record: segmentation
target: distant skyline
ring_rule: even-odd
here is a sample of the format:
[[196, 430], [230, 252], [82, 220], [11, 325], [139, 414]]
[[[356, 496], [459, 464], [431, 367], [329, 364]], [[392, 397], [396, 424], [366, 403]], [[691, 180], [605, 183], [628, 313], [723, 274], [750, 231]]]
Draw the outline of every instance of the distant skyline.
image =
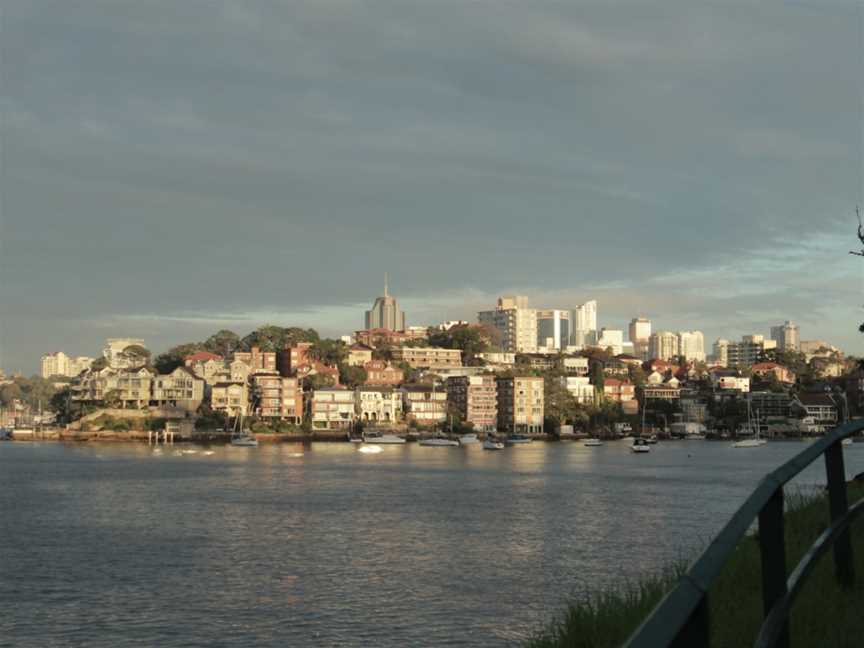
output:
[[380, 289], [384, 271], [410, 325], [476, 317], [503, 293], [527, 294], [535, 307], [568, 307], [597, 298], [600, 325], [624, 329], [632, 316], [646, 315], [657, 330], [700, 329], [708, 346], [719, 335], [733, 338], [795, 319], [804, 339], [825, 339], [854, 354], [864, 354], [863, 320], [864, 262], [855, 256], [855, 204], [863, 204], [861, 3], [850, 1], [695, 6], [682, 0], [651, 3], [371, 2], [323, 0], [225, 2], [57, 3], [10, 0], [4, 4], [0, 79], [0, 368], [35, 373], [42, 353], [96, 354], [106, 337], [143, 337], [154, 353], [225, 327], [243, 334], [262, 324], [310, 326], [333, 336], [357, 330]]

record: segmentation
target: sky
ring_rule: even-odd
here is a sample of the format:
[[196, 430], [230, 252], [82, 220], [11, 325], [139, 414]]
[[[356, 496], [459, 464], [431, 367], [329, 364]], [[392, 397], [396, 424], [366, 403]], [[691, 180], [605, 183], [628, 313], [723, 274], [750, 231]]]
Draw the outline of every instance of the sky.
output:
[[106, 337], [141, 336], [155, 353], [228, 327], [242, 335], [264, 323], [313, 327], [331, 336], [354, 332], [381, 289], [385, 271], [411, 325], [475, 318], [501, 294], [526, 293], [535, 307], [566, 308], [597, 298], [601, 326], [623, 328], [636, 314], [650, 317], [656, 330], [701, 329], [707, 340], [763, 332], [789, 318], [799, 323], [802, 339], [823, 339], [862, 355], [864, 260], [847, 253], [858, 246], [854, 205], [864, 203], [861, 0], [802, 2], [603, 1], [599, 2], [269, 0], [5, 0], [0, 31], [0, 368], [33, 374], [44, 352], [98, 355]]

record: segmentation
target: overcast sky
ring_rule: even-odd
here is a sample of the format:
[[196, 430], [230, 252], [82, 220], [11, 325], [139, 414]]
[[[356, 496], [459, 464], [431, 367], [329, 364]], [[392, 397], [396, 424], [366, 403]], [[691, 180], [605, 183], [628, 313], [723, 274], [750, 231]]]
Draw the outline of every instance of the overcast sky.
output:
[[2, 18], [2, 206], [0, 225], [0, 368], [34, 372], [44, 351], [96, 355], [107, 336], [141, 336], [155, 352], [227, 326], [242, 334], [263, 323], [312, 326], [332, 336], [361, 328], [363, 311], [381, 291], [384, 271], [413, 325], [475, 316], [501, 293], [523, 292], [539, 307], [569, 307], [596, 297], [602, 326], [622, 327], [636, 314], [648, 315], [658, 328], [705, 330], [707, 341], [761, 331], [788, 318], [800, 322], [803, 339], [822, 338], [860, 355], [864, 261], [847, 253], [856, 245], [854, 205], [862, 200], [862, 166], [860, 1], [776, 2], [510, 2], [503, 0], [423, 1], [5, 0]]

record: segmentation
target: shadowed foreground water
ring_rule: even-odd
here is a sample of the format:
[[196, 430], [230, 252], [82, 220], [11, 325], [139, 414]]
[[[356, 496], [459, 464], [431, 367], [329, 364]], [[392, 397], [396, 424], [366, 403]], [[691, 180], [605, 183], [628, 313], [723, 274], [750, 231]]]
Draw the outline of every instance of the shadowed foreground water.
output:
[[[803, 443], [775, 443], [759, 449], [733, 450], [728, 443], [677, 442], [659, 444], [650, 455], [632, 455], [621, 442], [590, 449], [578, 443], [540, 443], [488, 453], [479, 448], [384, 447], [380, 455], [364, 454], [350, 444], [281, 445], [246, 448], [176, 446], [156, 455], [143, 445], [0, 444], [0, 646], [497, 646], [517, 643], [561, 609], [567, 595], [634, 577], [696, 551], [725, 521], [763, 474], [803, 448]], [[846, 451], [848, 474], [864, 471], [864, 443]], [[822, 480], [821, 464], [804, 475], [805, 483]]]

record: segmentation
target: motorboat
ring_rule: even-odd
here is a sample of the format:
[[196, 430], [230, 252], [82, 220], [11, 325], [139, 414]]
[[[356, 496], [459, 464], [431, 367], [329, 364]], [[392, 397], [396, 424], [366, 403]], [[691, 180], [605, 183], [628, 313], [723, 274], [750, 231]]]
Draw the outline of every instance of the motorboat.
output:
[[515, 445], [528, 444], [532, 443], [533, 439], [529, 436], [520, 434], [514, 434], [507, 437], [506, 442], [507, 445]]
[[477, 434], [471, 433], [469, 434], [464, 434], [460, 436], [458, 441], [460, 446], [461, 445], [477, 444], [479, 441]]
[[484, 450], [500, 450], [504, 449], [505, 445], [501, 442], [496, 439], [488, 437], [483, 441], [482, 446]]
[[360, 447], [359, 446], [358, 451], [364, 454], [377, 454], [382, 452], [382, 448], [377, 445], [364, 445]]
[[646, 453], [651, 451], [651, 448], [646, 439], [639, 438], [635, 438], [632, 443], [630, 448], [632, 452], [637, 453]]
[[405, 439], [394, 434], [383, 434], [379, 432], [371, 432], [364, 434], [363, 443], [384, 444], [402, 444], [407, 443]]
[[644, 439], [648, 444], [656, 444], [658, 443], [658, 439], [656, 434], [652, 434]]
[[705, 434], [697, 433], [689, 433], [685, 435], [684, 439], [687, 440], [703, 440], [707, 439]]
[[441, 436], [431, 437], [431, 438], [422, 439], [417, 443], [421, 446], [436, 447], [451, 447], [460, 446], [458, 441]]
[[593, 447], [600, 446], [604, 445], [602, 441], [598, 439], [594, 438], [589, 438], [584, 441], [583, 445], [589, 447]]
[[846, 438], [842, 440], [841, 444], [845, 446], [848, 445], [852, 445], [853, 443], [853, 439], [851, 438]]

